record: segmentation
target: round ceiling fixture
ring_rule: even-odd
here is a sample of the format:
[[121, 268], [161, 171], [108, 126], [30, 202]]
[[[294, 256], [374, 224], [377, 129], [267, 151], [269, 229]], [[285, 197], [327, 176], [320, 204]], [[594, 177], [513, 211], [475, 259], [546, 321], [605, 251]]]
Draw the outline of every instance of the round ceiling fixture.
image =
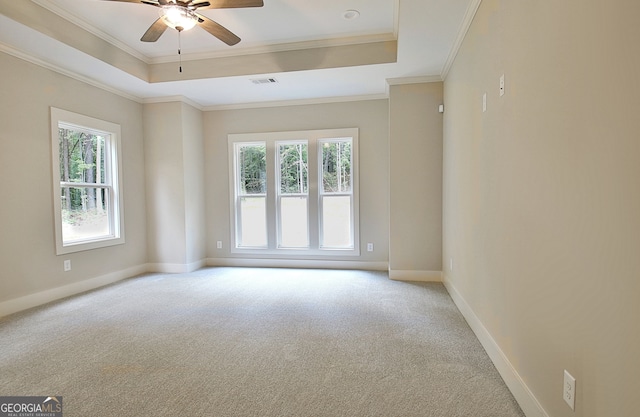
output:
[[358, 10], [350, 9], [351, 10], [346, 10], [343, 14], [343, 18], [347, 20], [353, 20], [357, 19], [360, 15], [360, 13]]

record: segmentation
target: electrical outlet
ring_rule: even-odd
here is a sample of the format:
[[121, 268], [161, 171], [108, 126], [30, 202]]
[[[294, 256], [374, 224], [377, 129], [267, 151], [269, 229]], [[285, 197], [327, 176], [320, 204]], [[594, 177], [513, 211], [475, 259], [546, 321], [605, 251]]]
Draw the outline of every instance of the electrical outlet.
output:
[[487, 108], [487, 95], [485, 92], [482, 97], [482, 111], [485, 112], [486, 112]]
[[374, 244], [372, 243], [368, 243], [367, 246], [367, 251], [369, 252], [373, 252], [374, 250]]
[[216, 245], [217, 249], [222, 249], [223, 245], [222, 247], [222, 241], [217, 241]]
[[63, 265], [64, 271], [66, 272], [71, 270], [71, 260], [64, 260]]
[[502, 96], [504, 95], [505, 91], [505, 77], [503, 73], [500, 78], [500, 86], [499, 95]]
[[575, 411], [575, 401], [576, 385], [576, 381], [574, 377], [570, 374], [569, 374], [567, 370], [564, 370], [563, 395], [564, 400], [568, 404], [571, 409]]

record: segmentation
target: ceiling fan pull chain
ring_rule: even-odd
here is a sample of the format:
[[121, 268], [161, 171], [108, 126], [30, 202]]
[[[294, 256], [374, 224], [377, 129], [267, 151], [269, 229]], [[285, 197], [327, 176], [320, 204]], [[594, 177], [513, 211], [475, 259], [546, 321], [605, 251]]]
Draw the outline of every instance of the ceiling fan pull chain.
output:
[[180, 72], [182, 72], [182, 41], [180, 37], [180, 34], [183, 32], [180, 30], [178, 30], [178, 55], [180, 58]]

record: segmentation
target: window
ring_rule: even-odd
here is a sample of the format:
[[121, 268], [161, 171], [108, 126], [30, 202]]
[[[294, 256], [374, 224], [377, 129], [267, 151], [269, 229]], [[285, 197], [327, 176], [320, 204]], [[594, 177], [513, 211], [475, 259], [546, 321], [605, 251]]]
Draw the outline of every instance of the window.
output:
[[284, 254], [291, 255], [359, 255], [358, 224], [357, 217], [358, 213], [357, 150], [358, 128], [311, 131], [229, 135], [231, 204], [232, 222], [235, 226], [235, 231], [232, 235], [232, 250], [237, 253]]
[[286, 141], [278, 142], [276, 155], [278, 170], [277, 192], [278, 234], [278, 248], [298, 248], [303, 249], [309, 247], [308, 215], [308, 146], [306, 141]]
[[236, 150], [237, 171], [238, 184], [236, 198], [238, 241], [238, 245], [242, 247], [267, 248], [266, 199], [266, 143], [239, 144]]
[[120, 172], [120, 126], [115, 124], [55, 108], [51, 109], [53, 182], [56, 241], [56, 254], [62, 254], [124, 243], [121, 192], [118, 181]]
[[352, 144], [349, 139], [321, 140], [321, 156], [322, 160], [321, 171], [320, 210], [321, 214], [321, 248], [341, 248], [353, 246], [353, 236], [348, 232], [351, 231], [353, 198], [351, 182], [352, 176], [352, 165], [351, 152]]

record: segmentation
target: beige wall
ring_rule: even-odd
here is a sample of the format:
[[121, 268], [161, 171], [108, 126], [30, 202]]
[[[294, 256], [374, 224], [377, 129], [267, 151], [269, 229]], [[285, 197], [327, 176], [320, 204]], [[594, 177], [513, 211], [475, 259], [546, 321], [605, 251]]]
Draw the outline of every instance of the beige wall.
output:
[[[203, 112], [181, 102], [140, 104], [1, 53], [3, 97], [1, 167], [8, 181], [3, 182], [4, 195], [10, 196], [2, 205], [2, 230], [0, 259], [4, 266], [0, 281], [0, 312], [14, 311], [150, 270], [177, 272], [197, 268], [206, 262], [223, 264], [239, 256], [229, 253], [230, 226], [227, 134], [238, 133], [354, 127], [359, 128], [361, 256], [314, 259], [334, 262], [314, 264], [321, 266], [343, 266], [386, 269], [389, 261], [390, 170], [403, 169], [402, 163], [391, 169], [389, 152], [390, 112], [389, 99], [325, 104]], [[50, 152], [49, 105], [121, 124], [122, 130], [126, 244], [57, 257], [54, 250]], [[430, 85], [396, 89], [394, 110], [418, 105], [411, 96], [418, 90], [419, 101], [432, 94]], [[422, 128], [422, 117], [420, 111], [403, 120], [400, 133]], [[64, 259], [72, 260], [72, 272], [61, 272]], [[429, 256], [439, 258], [439, 247], [433, 246]], [[425, 255], [423, 251], [415, 254], [414, 265]], [[375, 244], [373, 253], [365, 251], [368, 242]], [[284, 262], [290, 266], [304, 266], [310, 263]], [[437, 164], [422, 172], [441, 170]], [[223, 249], [216, 249], [217, 240], [223, 241]], [[28, 189], [19, 186], [18, 182], [31, 184]], [[420, 142], [421, 134], [410, 138]], [[259, 259], [258, 264], [270, 264]]]
[[[215, 263], [224, 263], [239, 256], [228, 251], [231, 228], [229, 194], [229, 174], [227, 136], [231, 133], [245, 133], [354, 127], [359, 128], [360, 198], [360, 240], [362, 248], [361, 257], [341, 257], [332, 259], [372, 263], [376, 265], [387, 263], [388, 257], [388, 100], [373, 100], [355, 102], [236, 110], [212, 111], [204, 113], [205, 157], [207, 163], [205, 167], [207, 215], [207, 256]], [[374, 252], [366, 252], [366, 242], [374, 243]], [[223, 249], [216, 249], [216, 241], [223, 241]]]
[[202, 115], [200, 111], [186, 104], [179, 102], [148, 104], [144, 106], [145, 149], [147, 194], [148, 254], [152, 269], [169, 272], [178, 272], [195, 269], [201, 266], [204, 261], [205, 248], [204, 221], [204, 173]]
[[[5, 54], [0, 53], [0, 170], [3, 179], [0, 183], [0, 214], [0, 302], [27, 296], [74, 284], [93, 278], [109, 280], [134, 274], [138, 267], [146, 262], [146, 247], [144, 170], [142, 108], [139, 104]], [[49, 106], [72, 111], [121, 125], [125, 222], [126, 244], [60, 256], [55, 255], [52, 191], [51, 140]], [[72, 271], [63, 272], [63, 262], [66, 258], [72, 261]]]
[[442, 150], [443, 117], [438, 108], [443, 99], [443, 83], [420, 83], [391, 86], [389, 104], [390, 109], [389, 170], [390, 197], [389, 204], [389, 238], [390, 242], [389, 269], [391, 278], [407, 280], [439, 280], [442, 268]]
[[185, 175], [184, 183], [185, 191], [185, 213], [186, 251], [186, 260], [187, 264], [203, 262], [206, 256], [206, 232], [205, 228], [206, 218], [205, 208], [204, 167], [204, 146], [203, 117], [202, 112], [186, 104], [182, 104], [184, 145], [183, 152], [183, 159]]
[[[640, 37], [640, 4], [636, 1], [483, 1], [453, 66], [445, 80], [444, 175], [444, 259], [447, 281], [463, 298], [549, 416], [558, 417], [635, 416], [639, 413], [640, 291], [640, 58], [635, 43]], [[563, 369], [577, 378], [577, 401], [575, 414], [562, 400]], [[498, 96], [499, 76], [505, 73], [506, 95]], [[482, 113], [482, 93], [488, 96], [486, 113]]]
[[184, 184], [185, 179], [183, 153], [182, 116], [182, 103], [177, 102], [169, 103], [147, 104], [144, 107], [144, 139], [147, 202], [148, 258], [149, 262], [167, 269], [171, 265], [186, 265], [185, 202]]

